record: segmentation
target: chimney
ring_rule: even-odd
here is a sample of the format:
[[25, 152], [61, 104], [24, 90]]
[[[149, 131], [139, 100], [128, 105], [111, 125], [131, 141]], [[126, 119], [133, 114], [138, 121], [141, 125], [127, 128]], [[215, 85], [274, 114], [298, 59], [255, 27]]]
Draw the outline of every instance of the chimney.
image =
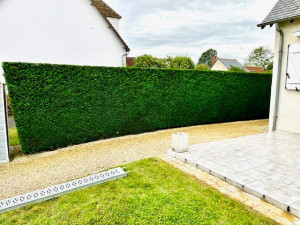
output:
[[217, 55], [214, 55], [212, 58], [212, 65], [213, 67], [216, 62], [218, 58], [217, 59]]

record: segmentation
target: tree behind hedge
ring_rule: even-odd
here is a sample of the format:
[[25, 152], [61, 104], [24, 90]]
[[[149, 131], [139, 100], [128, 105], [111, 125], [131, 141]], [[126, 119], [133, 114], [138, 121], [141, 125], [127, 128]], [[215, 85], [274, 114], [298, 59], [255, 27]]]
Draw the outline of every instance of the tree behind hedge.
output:
[[135, 59], [135, 63], [136, 63], [135, 67], [140, 68], [150, 69], [161, 68], [168, 68], [168, 65], [165, 59], [162, 59], [154, 57], [150, 55], [145, 54], [140, 56], [139, 56]]
[[212, 70], [211, 69], [208, 65], [204, 64], [199, 64], [195, 66], [196, 71], [197, 70], [206, 71]]
[[244, 68], [236, 66], [232, 66], [229, 70], [231, 72], [247, 72]]
[[270, 49], [266, 47], [261, 46], [255, 49], [250, 53], [245, 61], [245, 64], [251, 66], [256, 66], [263, 67], [266, 71], [266, 69], [269, 65], [271, 66], [273, 65], [272, 61], [273, 62], [274, 55]]
[[173, 68], [176, 69], [194, 69], [195, 67], [195, 65], [191, 58], [186, 56], [178, 56], [173, 59]]
[[198, 61], [197, 65], [201, 64], [205, 64], [209, 66], [211, 69], [212, 65], [212, 60], [213, 56], [217, 55], [217, 51], [214, 49], [208, 49], [207, 51], [203, 52]]

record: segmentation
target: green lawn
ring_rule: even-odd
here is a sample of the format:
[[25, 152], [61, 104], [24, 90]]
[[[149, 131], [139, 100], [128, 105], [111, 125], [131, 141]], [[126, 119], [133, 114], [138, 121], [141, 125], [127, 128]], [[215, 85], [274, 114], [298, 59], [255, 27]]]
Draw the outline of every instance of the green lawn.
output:
[[0, 215], [0, 224], [208, 224], [276, 224], [275, 222], [252, 211], [242, 204], [231, 199], [203, 184], [170, 165], [158, 159], [148, 159], [126, 165], [131, 172], [127, 177], [122, 179], [75, 192], [49, 201], [30, 206]]
[[18, 137], [17, 129], [15, 128], [10, 128], [9, 131], [9, 136], [10, 144], [11, 146], [15, 146], [20, 145]]

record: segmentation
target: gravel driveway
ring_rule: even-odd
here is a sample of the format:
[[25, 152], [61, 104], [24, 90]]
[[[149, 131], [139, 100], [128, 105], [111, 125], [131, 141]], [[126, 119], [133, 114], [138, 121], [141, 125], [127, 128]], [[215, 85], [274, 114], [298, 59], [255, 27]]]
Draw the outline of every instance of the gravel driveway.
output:
[[156, 156], [164, 154], [171, 146], [171, 134], [175, 132], [184, 132], [190, 134], [190, 144], [196, 144], [218, 140], [267, 132], [268, 120], [258, 120], [256, 121], [251, 121], [197, 126], [184, 128], [172, 129], [138, 135], [134, 135], [99, 141], [69, 147], [55, 151], [32, 155], [22, 155], [15, 158], [12, 162], [5, 164], [0, 164], [0, 199], [6, 198], [43, 188], [95, 173], [113, 167], [142, 159]]

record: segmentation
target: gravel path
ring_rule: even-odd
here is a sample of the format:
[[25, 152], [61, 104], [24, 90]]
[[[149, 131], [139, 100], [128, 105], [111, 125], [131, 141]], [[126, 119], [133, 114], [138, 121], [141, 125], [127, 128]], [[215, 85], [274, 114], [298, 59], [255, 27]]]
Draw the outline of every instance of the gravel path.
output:
[[184, 132], [190, 134], [190, 145], [196, 144], [224, 139], [250, 135], [266, 132], [267, 130], [268, 120], [239, 122], [198, 126], [166, 130], [155, 132], [128, 136], [105, 140], [69, 147], [55, 151], [32, 155], [21, 155], [15, 158], [11, 163], [5, 164], [0, 164], [0, 199], [6, 198], [54, 185], [101, 171], [105, 169], [145, 158], [153, 157], [164, 154], [171, 146], [171, 134], [175, 132]]

